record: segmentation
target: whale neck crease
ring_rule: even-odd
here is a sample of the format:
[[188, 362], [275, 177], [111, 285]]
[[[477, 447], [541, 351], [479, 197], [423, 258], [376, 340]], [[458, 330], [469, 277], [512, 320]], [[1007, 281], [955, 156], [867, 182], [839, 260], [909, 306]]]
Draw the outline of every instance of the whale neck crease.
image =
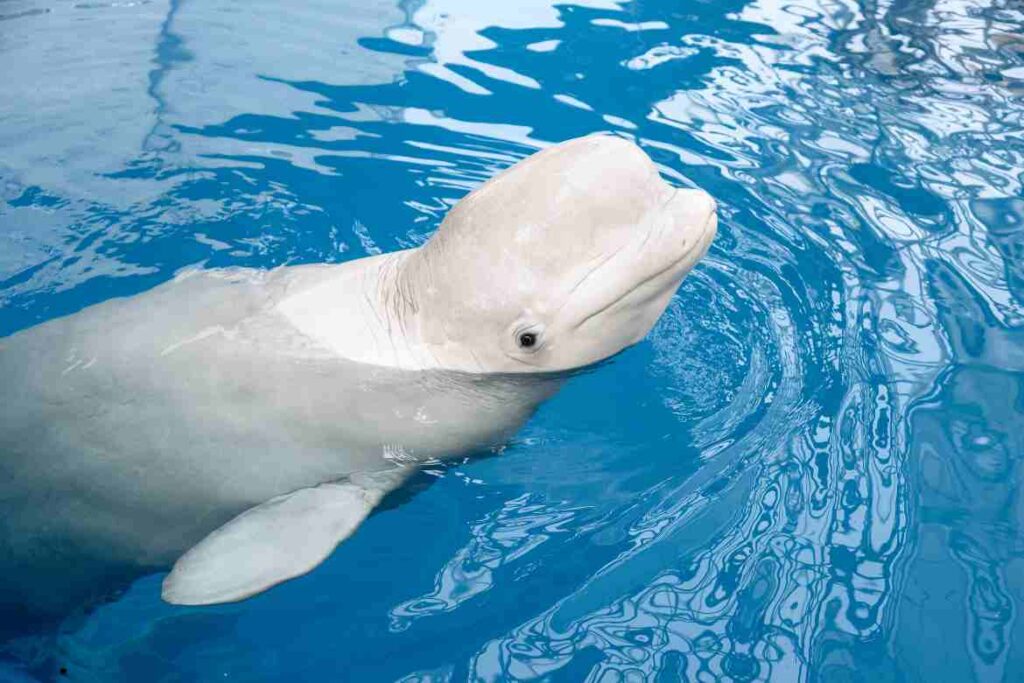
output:
[[315, 347], [349, 361], [401, 369], [416, 370], [437, 369], [438, 364], [420, 338], [419, 305], [416, 290], [406, 263], [418, 250], [411, 249], [356, 260], [324, 268], [322, 274], [309, 284], [290, 294], [276, 305], [276, 309], [291, 325]]
[[376, 301], [371, 300], [370, 304], [375, 305], [377, 318], [387, 327], [398, 327], [397, 333], [404, 337], [416, 329], [416, 317], [420, 310], [417, 290], [412, 280], [413, 274], [408, 266], [411, 260], [418, 256], [419, 249], [411, 249], [384, 255], [376, 272], [376, 285], [373, 290], [376, 296]]

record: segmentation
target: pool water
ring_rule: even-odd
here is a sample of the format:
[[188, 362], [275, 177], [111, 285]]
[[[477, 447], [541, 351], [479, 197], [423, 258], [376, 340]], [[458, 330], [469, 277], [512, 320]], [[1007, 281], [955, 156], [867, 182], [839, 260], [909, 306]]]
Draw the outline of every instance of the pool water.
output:
[[1024, 680], [1024, 286], [1024, 8], [1014, 0], [606, 0], [249, 2], [1, 0], [0, 22], [0, 335], [158, 285], [183, 268], [336, 262], [421, 244], [457, 199], [516, 160], [545, 145], [603, 129], [637, 140], [675, 185], [704, 187], [720, 202], [720, 235], [647, 340], [571, 384], [542, 408], [501, 455], [458, 463], [375, 515], [316, 572], [242, 603], [202, 609], [175, 608], [159, 601], [160, 575], [141, 578], [116, 599], [47, 633], [13, 633], [0, 647], [0, 680], [155, 681], [399, 681]]

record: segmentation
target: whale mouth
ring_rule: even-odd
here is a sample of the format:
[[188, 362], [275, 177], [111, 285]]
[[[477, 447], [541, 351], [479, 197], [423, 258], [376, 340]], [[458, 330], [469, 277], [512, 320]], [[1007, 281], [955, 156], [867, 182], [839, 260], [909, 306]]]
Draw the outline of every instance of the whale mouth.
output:
[[649, 276], [627, 291], [623, 298], [641, 288], [647, 284], [656, 280], [667, 273], [677, 270], [683, 270], [683, 275], [703, 257], [717, 233], [717, 213], [712, 211], [700, 229], [699, 235], [694, 244], [666, 266]]
[[579, 321], [574, 327], [578, 329], [594, 318], [612, 309], [628, 299], [648, 285], [662, 278], [669, 273], [674, 274], [669, 278], [665, 287], [661, 287], [647, 296], [645, 300], [652, 299], [664, 294], [667, 289], [677, 287], [684, 276], [706, 253], [717, 232], [717, 211], [712, 211], [701, 228], [699, 236], [695, 243], [680, 256], [629, 288], [611, 301], [590, 313]]

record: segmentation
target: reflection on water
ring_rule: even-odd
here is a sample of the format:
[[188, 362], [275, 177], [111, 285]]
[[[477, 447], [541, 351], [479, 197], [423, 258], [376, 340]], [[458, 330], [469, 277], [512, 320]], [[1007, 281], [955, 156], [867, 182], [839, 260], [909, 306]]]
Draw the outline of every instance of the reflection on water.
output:
[[529, 493], [505, 502], [500, 510], [471, 525], [470, 530], [472, 540], [455, 554], [438, 575], [436, 585], [431, 593], [403, 603], [392, 610], [392, 630], [404, 630], [418, 617], [455, 610], [460, 604], [493, 587], [493, 570], [515, 561], [546, 541], [553, 534], [564, 531], [564, 526], [574, 518], [573, 510], [560, 510], [551, 505], [529, 504]]
[[502, 455], [448, 470], [428, 489], [374, 518], [317, 573], [255, 600], [197, 616], [159, 604], [155, 576], [49, 639], [19, 637], [2, 648], [13, 669], [48, 676], [61, 661], [85, 679], [214, 678], [316, 680], [341, 669], [357, 680], [836, 680], [1018, 680], [1024, 677], [1024, 577], [1019, 458], [1024, 449], [1024, 12], [1014, 0], [776, 0], [474, 3], [466, 1], [247, 3], [164, 1], [90, 4], [51, 0], [9, 0], [0, 5], [0, 54], [8, 68], [0, 87], [0, 334], [158, 284], [183, 267], [336, 261], [421, 243], [464, 192], [538, 147], [597, 129], [637, 139], [675, 184], [704, 186], [720, 200], [721, 236], [646, 343], [571, 384]]
[[[945, 369], [934, 389], [913, 408], [910, 420], [914, 440], [909, 451], [915, 489], [914, 526], [918, 549], [907, 571], [914, 580], [908, 581], [896, 612], [898, 642], [917, 649], [938, 639], [955, 638], [966, 646], [931, 654], [927, 662], [928, 674], [956, 679], [1019, 680], [1024, 673], [1024, 660], [1020, 653], [1024, 627], [1016, 613], [1023, 597], [1020, 578], [1022, 542], [1019, 458], [1024, 451], [1024, 364], [1008, 356], [1024, 348], [1024, 332], [992, 326], [971, 289], [952, 271], [939, 265], [932, 274], [933, 289], [952, 355], [961, 361]], [[948, 612], [954, 606], [962, 618], [948, 624], [929, 615]]]

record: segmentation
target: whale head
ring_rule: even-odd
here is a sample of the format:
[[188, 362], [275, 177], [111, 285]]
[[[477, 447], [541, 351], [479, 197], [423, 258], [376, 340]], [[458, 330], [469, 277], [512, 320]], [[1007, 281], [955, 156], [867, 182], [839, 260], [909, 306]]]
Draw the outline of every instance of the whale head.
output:
[[706, 252], [717, 231], [716, 202], [703, 190], [674, 188], [664, 181], [647, 155], [633, 143], [611, 135], [593, 135], [552, 146], [514, 165], [458, 202], [429, 241], [410, 258], [405, 273], [415, 291], [420, 341], [441, 367], [472, 372], [518, 373], [563, 371], [585, 366], [609, 357], [642, 339], [661, 315], [683, 278]]

